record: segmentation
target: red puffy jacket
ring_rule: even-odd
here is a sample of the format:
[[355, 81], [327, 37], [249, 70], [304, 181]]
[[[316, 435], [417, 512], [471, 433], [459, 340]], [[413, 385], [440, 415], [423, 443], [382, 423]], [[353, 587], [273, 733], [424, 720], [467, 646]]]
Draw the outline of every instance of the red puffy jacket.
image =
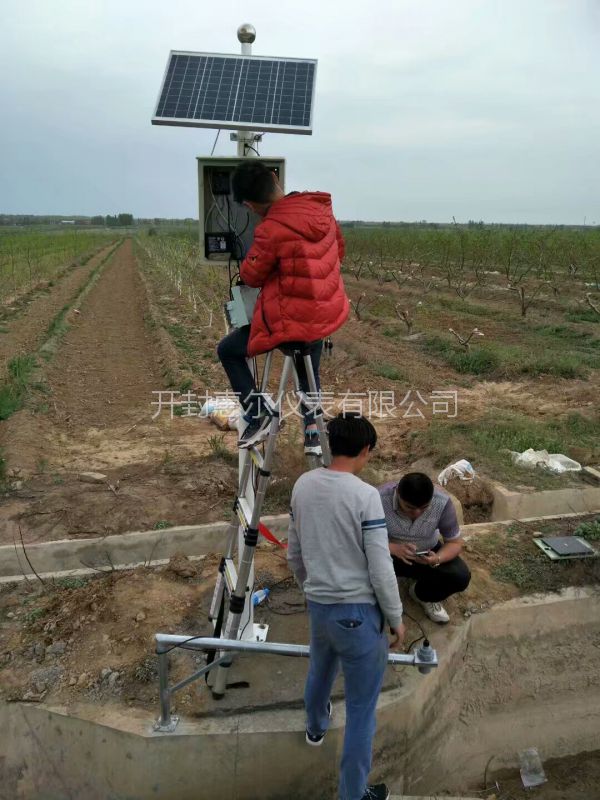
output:
[[292, 341], [315, 341], [329, 335], [339, 328], [347, 319], [349, 307], [341, 275], [340, 263], [344, 253], [344, 244], [340, 229], [333, 215], [330, 195], [322, 192], [292, 193], [272, 204], [266, 216], [256, 227], [253, 243], [240, 268], [241, 279], [247, 285], [261, 288], [252, 320], [248, 354], [252, 356], [272, 350], [282, 343]]

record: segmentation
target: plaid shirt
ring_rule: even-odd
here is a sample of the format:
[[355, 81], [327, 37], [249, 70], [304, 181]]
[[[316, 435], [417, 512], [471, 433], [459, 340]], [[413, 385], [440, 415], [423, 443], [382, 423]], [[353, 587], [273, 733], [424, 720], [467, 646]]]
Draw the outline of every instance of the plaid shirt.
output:
[[436, 546], [441, 535], [445, 542], [457, 539], [460, 535], [460, 529], [453, 503], [448, 493], [438, 487], [434, 487], [434, 494], [430, 504], [426, 509], [416, 520], [412, 520], [399, 509], [397, 493], [397, 481], [382, 485], [379, 489], [385, 516], [389, 540], [395, 542], [409, 542], [415, 544], [418, 550], [429, 550]]

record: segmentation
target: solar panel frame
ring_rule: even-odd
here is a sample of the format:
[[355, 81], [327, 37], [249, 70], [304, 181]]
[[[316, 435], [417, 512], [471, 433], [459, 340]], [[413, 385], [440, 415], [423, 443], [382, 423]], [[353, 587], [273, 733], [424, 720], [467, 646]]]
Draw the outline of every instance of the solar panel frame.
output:
[[[171, 50], [167, 62], [151, 122], [155, 125], [163, 125], [206, 128], [301, 134], [311, 135], [313, 122], [317, 68], [317, 59], [283, 58], [279, 57], [237, 54], [230, 54]], [[308, 124], [304, 125], [265, 123], [240, 119], [226, 120], [214, 118], [196, 119], [188, 117], [169, 117], [158, 113], [160, 108], [171, 64], [174, 56], [201, 57], [220, 59], [229, 59], [244, 60], [254, 62], [274, 62], [286, 64], [291, 63], [313, 65], [312, 81], [309, 80], [310, 91], [306, 93], [309, 101], [309, 113]]]

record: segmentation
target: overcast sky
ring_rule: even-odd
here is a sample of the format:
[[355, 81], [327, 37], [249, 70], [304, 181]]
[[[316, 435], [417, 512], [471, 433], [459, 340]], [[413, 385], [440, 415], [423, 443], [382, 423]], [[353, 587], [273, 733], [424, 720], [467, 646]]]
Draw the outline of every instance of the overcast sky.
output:
[[[210, 130], [151, 126], [150, 121], [170, 49], [239, 53], [237, 25], [249, 21], [257, 27], [256, 54], [319, 59], [313, 136], [265, 135], [260, 154], [287, 158], [287, 189], [331, 190], [337, 215], [344, 219], [435, 220], [560, 223], [600, 222], [600, 0], [260, 0], [254, 3], [225, 0], [0, 0], [0, 212], [80, 214], [131, 212], [136, 216], [197, 217], [196, 156], [210, 154], [216, 132]], [[235, 155], [235, 146], [223, 131], [214, 154]]]

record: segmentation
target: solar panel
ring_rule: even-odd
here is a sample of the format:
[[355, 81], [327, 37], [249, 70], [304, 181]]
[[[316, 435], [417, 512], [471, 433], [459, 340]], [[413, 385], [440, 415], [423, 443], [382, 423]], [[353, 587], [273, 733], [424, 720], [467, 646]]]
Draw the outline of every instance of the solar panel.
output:
[[306, 60], [243, 55], [224, 55], [171, 51], [152, 124], [311, 134], [314, 91], [317, 60]]
[[574, 536], [565, 536], [563, 537], [542, 537], [542, 541], [551, 548], [556, 553], [561, 556], [572, 555], [594, 555], [594, 550], [583, 540]]

